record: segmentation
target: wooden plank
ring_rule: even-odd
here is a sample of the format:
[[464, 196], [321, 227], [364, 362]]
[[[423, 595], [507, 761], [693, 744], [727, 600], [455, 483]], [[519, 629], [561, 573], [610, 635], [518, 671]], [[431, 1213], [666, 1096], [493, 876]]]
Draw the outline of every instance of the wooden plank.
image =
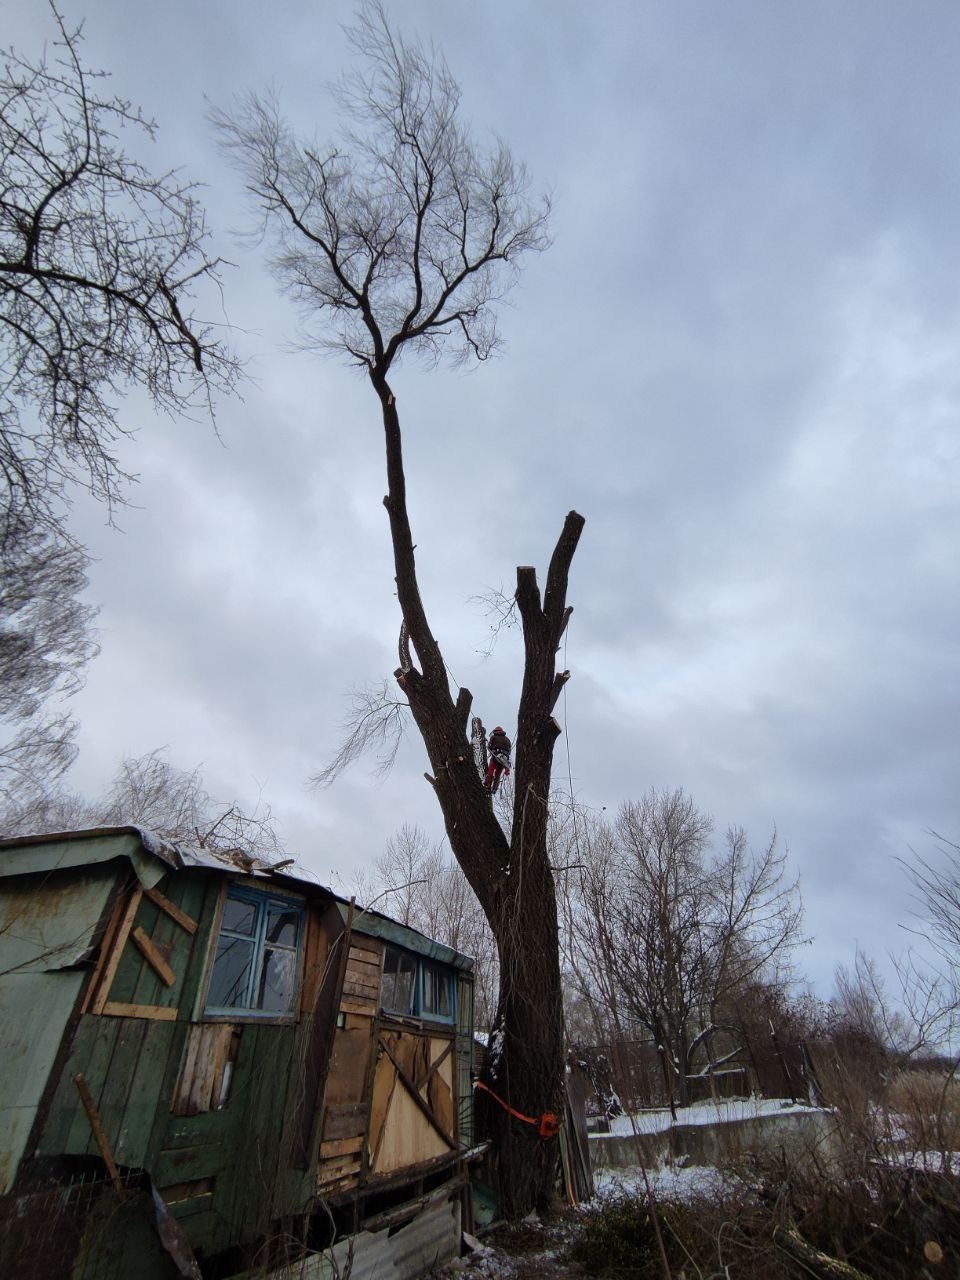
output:
[[367, 1018], [372, 1018], [376, 1013], [377, 1009], [377, 1005], [375, 1001], [367, 1000], [362, 1001], [355, 998], [343, 998], [340, 1003], [340, 1011], [346, 1013], [351, 1013], [363, 1016]]
[[139, 926], [132, 931], [131, 939], [160, 979], [167, 987], [172, 987], [176, 981], [176, 975], [152, 940], [146, 933], [143, 928]]
[[167, 897], [155, 888], [146, 888], [143, 893], [151, 902], [191, 935], [195, 934], [198, 928], [198, 922], [189, 916]]
[[444, 1131], [439, 1120], [435, 1117], [428, 1104], [421, 1096], [416, 1086], [393, 1055], [381, 1036], [380, 1043], [396, 1068], [399, 1077], [407, 1092], [429, 1123], [446, 1144], [450, 1144], [451, 1140], [450, 1134]]
[[449, 1083], [437, 1074], [430, 1076], [428, 1087], [428, 1101], [432, 1112], [437, 1118], [440, 1127], [453, 1142], [455, 1134], [453, 1095]]
[[330, 1104], [359, 1102], [363, 1099], [366, 1071], [372, 1048], [372, 1039], [370, 1027], [356, 1030], [339, 1029], [336, 1033], [327, 1078], [326, 1096]]
[[80, 1008], [81, 1014], [90, 1011], [91, 1004], [101, 987], [105, 968], [112, 954], [117, 932], [128, 905], [130, 888], [127, 884], [116, 886], [110, 914], [100, 939], [96, 963], [88, 979]]
[[345, 996], [364, 1002], [375, 1007], [379, 994], [379, 986], [370, 985], [365, 982], [358, 982], [347, 974], [344, 980], [342, 989]]
[[[446, 1043], [446, 1046], [439, 1055], [430, 1065], [424, 1076], [417, 1081], [418, 1088], [422, 1090], [424, 1086], [428, 1084], [431, 1079], [445, 1061], [452, 1051], [454, 1047], [454, 1040], [452, 1039]], [[431, 1041], [431, 1052], [434, 1047]]]
[[333, 1182], [318, 1183], [318, 1192], [322, 1191], [325, 1199], [330, 1200], [355, 1190], [359, 1184], [359, 1174], [354, 1174], [331, 1181]]
[[[100, 1093], [104, 1087], [115, 1044], [124, 1024], [120, 1019], [107, 1019], [95, 1017], [90, 1019], [94, 1037], [82, 1072], [95, 1102], [99, 1101]], [[71, 1111], [71, 1123], [66, 1143], [63, 1149], [63, 1154], [97, 1154], [83, 1108], [77, 1108], [74, 1095]], [[71, 1070], [70, 1075], [65, 1075], [73, 1094], [72, 1075], [76, 1073]]]
[[357, 1136], [322, 1142], [320, 1148], [320, 1159], [324, 1161], [337, 1157], [352, 1154], [359, 1155], [364, 1143], [364, 1137], [362, 1134]]
[[177, 1008], [170, 1006], [161, 1006], [134, 1004], [119, 1002], [106, 1002], [101, 1011], [104, 1016], [135, 1018], [162, 1021], [176, 1021], [178, 1014]]
[[150, 1168], [150, 1142], [158, 1110], [166, 1118], [166, 1096], [162, 1091], [167, 1059], [178, 1036], [176, 1025], [162, 1021], [149, 1021], [144, 1024], [144, 1035], [134, 1078], [130, 1081], [126, 1097], [122, 1104], [122, 1112], [115, 1147], [116, 1158], [124, 1165], [145, 1168]]
[[116, 928], [112, 933], [108, 956], [99, 977], [96, 993], [90, 1003], [90, 1011], [95, 1014], [101, 1014], [108, 997], [125, 945], [142, 898], [142, 889], [138, 884], [131, 893], [119, 917]]
[[362, 962], [374, 964], [379, 967], [381, 960], [381, 954], [377, 951], [363, 946], [354, 941], [349, 948], [349, 959], [356, 959]]
[[148, 1021], [139, 1019], [125, 1019], [119, 1022], [119, 1030], [109, 1063], [103, 1077], [103, 1084], [97, 1103], [102, 1124], [118, 1161], [125, 1164], [129, 1162], [120, 1153], [123, 1115], [126, 1108], [131, 1090], [138, 1084], [138, 1070], [143, 1042], [147, 1031], [152, 1024]]
[[300, 994], [300, 1014], [311, 1014], [315, 1012], [324, 980], [328, 976], [326, 971], [329, 953], [327, 935], [324, 927], [321, 912], [313, 905], [308, 912], [304, 948], [303, 977]]
[[322, 1135], [324, 1141], [361, 1135], [366, 1131], [366, 1103], [360, 1102], [328, 1106], [325, 1110]]
[[183, 981], [176, 1004], [191, 1018], [202, 1016], [201, 998], [203, 989], [211, 968], [210, 952], [218, 931], [221, 894], [226, 891], [225, 877], [212, 876], [204, 880], [183, 874], [175, 877], [167, 896], [176, 897], [179, 906], [199, 921], [198, 933], [190, 940], [190, 953], [184, 968]]
[[397, 1074], [389, 1058], [381, 1058], [378, 1063], [374, 1083], [370, 1113], [369, 1134], [370, 1166], [375, 1167], [390, 1105], [396, 1085]]
[[360, 1170], [360, 1153], [345, 1156], [323, 1161], [318, 1165], [318, 1185], [347, 1176], [358, 1174]]
[[122, 1194], [123, 1188], [99, 1115], [96, 1105], [82, 1073], [77, 1073], [73, 1078], [78, 1091], [94, 1137], [114, 1188], [118, 1195]]
[[205, 1177], [157, 1188], [167, 1205], [178, 1204], [188, 1200], [194, 1199], [199, 1196], [212, 1194], [216, 1181], [215, 1177]]
[[218, 1023], [201, 1025], [195, 1066], [189, 1100], [189, 1110], [191, 1115], [211, 1111], [211, 1100], [214, 1088], [217, 1051], [220, 1039], [220, 1027]]
[[380, 990], [380, 981], [379, 974], [367, 974], [352, 967], [348, 967], [345, 974], [345, 982], [350, 984], [364, 992], [368, 992], [374, 1000], [378, 995]]
[[215, 1109], [215, 1098], [219, 1097], [222, 1080], [222, 1074], [234, 1028], [229, 1024], [208, 1024], [202, 1028], [203, 1033], [198, 1053], [191, 1098], [194, 1114]]
[[348, 975], [355, 974], [359, 977], [379, 985], [381, 971], [379, 963], [371, 963], [359, 960], [352, 956], [348, 960], [346, 971]]

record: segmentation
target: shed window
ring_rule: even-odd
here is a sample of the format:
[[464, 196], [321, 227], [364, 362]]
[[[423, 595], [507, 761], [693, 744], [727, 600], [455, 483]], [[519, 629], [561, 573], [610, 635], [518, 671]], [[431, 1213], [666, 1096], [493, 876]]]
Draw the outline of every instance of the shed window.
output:
[[381, 994], [381, 1007], [385, 1010], [403, 1015], [410, 1016], [415, 1014], [417, 969], [417, 962], [411, 955], [389, 946], [385, 950], [383, 979]]
[[453, 1020], [452, 982], [451, 976], [447, 971], [423, 962], [422, 967], [422, 1011], [424, 1017]]
[[385, 1012], [442, 1021], [454, 1021], [453, 976], [449, 971], [393, 946], [385, 947], [383, 978], [381, 992], [381, 1007]]
[[281, 1017], [292, 1013], [296, 991], [300, 942], [303, 930], [303, 908], [290, 901], [259, 894], [252, 890], [230, 889], [225, 901], [208, 989], [206, 1009], [208, 1013], [231, 1013], [237, 1011]]

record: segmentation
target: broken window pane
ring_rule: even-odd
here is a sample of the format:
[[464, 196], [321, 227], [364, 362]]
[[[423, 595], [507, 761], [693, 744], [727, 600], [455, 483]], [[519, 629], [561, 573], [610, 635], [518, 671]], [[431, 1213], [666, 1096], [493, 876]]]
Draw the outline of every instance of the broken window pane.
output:
[[257, 910], [255, 904], [229, 895], [224, 904], [221, 930], [250, 936], [254, 935]]
[[284, 949], [273, 949], [268, 947], [265, 951], [262, 970], [258, 1003], [257, 1007], [265, 1012], [282, 1014], [290, 1011], [296, 976], [296, 952]]
[[275, 1016], [288, 1016], [294, 1011], [299, 968], [298, 959], [304, 909], [294, 903], [260, 894], [245, 887], [230, 890], [224, 903], [220, 933], [215, 950], [206, 1003], [207, 1010], [214, 1013], [235, 1009]]
[[273, 905], [269, 908], [266, 935], [266, 943], [272, 945], [280, 945], [290, 947], [296, 947], [300, 916], [299, 910], [283, 908]]
[[237, 1008], [247, 1006], [250, 980], [254, 960], [255, 948], [253, 941], [221, 936], [218, 940], [207, 1000], [208, 1006], [214, 1008]]

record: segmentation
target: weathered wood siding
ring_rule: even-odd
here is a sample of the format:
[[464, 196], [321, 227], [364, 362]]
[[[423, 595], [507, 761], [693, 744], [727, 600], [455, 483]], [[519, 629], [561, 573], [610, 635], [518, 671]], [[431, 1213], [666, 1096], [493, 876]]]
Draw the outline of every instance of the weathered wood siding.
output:
[[116, 866], [107, 865], [90, 869], [28, 875], [4, 882], [0, 905], [0, 938], [3, 944], [0, 968], [0, 1195], [9, 1190], [25, 1151], [45, 1088], [87, 974], [83, 956], [101, 935], [109, 897], [117, 876]]
[[405, 1167], [422, 1164], [456, 1150], [457, 1140], [454, 1100], [455, 1060], [453, 1035], [438, 1036], [429, 1032], [391, 1030], [381, 1025], [378, 1038], [378, 1058], [371, 1111], [369, 1141], [369, 1171], [372, 1176], [389, 1175]]
[[[161, 1193], [171, 1192], [171, 1206], [194, 1247], [210, 1253], [261, 1237], [278, 1218], [302, 1211], [315, 1187], [308, 1167], [295, 1168], [292, 1146], [302, 1128], [306, 1054], [314, 1029], [314, 1014], [301, 1012], [297, 1023], [270, 1023], [256, 1020], [198, 1021], [212, 935], [226, 882], [224, 876], [178, 871], [156, 886], [166, 900], [198, 927], [192, 931], [141, 893], [129, 918], [123, 918], [130, 900], [118, 906], [114, 947], [91, 982], [88, 1010], [80, 1019], [39, 1139], [39, 1154], [98, 1154], [87, 1117], [79, 1105], [74, 1076], [81, 1073], [90, 1088], [117, 1164], [148, 1169]], [[309, 910], [305, 953], [322, 967], [327, 948], [311, 935], [321, 928], [319, 911]], [[134, 935], [141, 929], [151, 948], [138, 945]], [[316, 995], [320, 974], [311, 971], [312, 993]], [[163, 966], [169, 967], [174, 981], [164, 980]], [[300, 1164], [315, 1167], [315, 1158]]]
[[379, 1000], [383, 952], [382, 943], [355, 935], [351, 941], [344, 976], [343, 993], [340, 1004], [340, 1022], [334, 1040], [325, 1093], [322, 1132], [317, 1179], [317, 1193], [329, 1199], [357, 1187], [360, 1178], [368, 1129], [374, 1040], [379, 1012]]

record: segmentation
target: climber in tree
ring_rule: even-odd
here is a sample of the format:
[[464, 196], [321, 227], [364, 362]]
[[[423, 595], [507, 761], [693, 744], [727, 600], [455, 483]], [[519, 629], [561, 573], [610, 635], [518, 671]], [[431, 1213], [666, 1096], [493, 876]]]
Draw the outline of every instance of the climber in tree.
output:
[[483, 784], [485, 789], [492, 795], [497, 791], [503, 774], [510, 775], [510, 764], [511, 742], [502, 727], [498, 726], [491, 732], [488, 742], [489, 761]]

